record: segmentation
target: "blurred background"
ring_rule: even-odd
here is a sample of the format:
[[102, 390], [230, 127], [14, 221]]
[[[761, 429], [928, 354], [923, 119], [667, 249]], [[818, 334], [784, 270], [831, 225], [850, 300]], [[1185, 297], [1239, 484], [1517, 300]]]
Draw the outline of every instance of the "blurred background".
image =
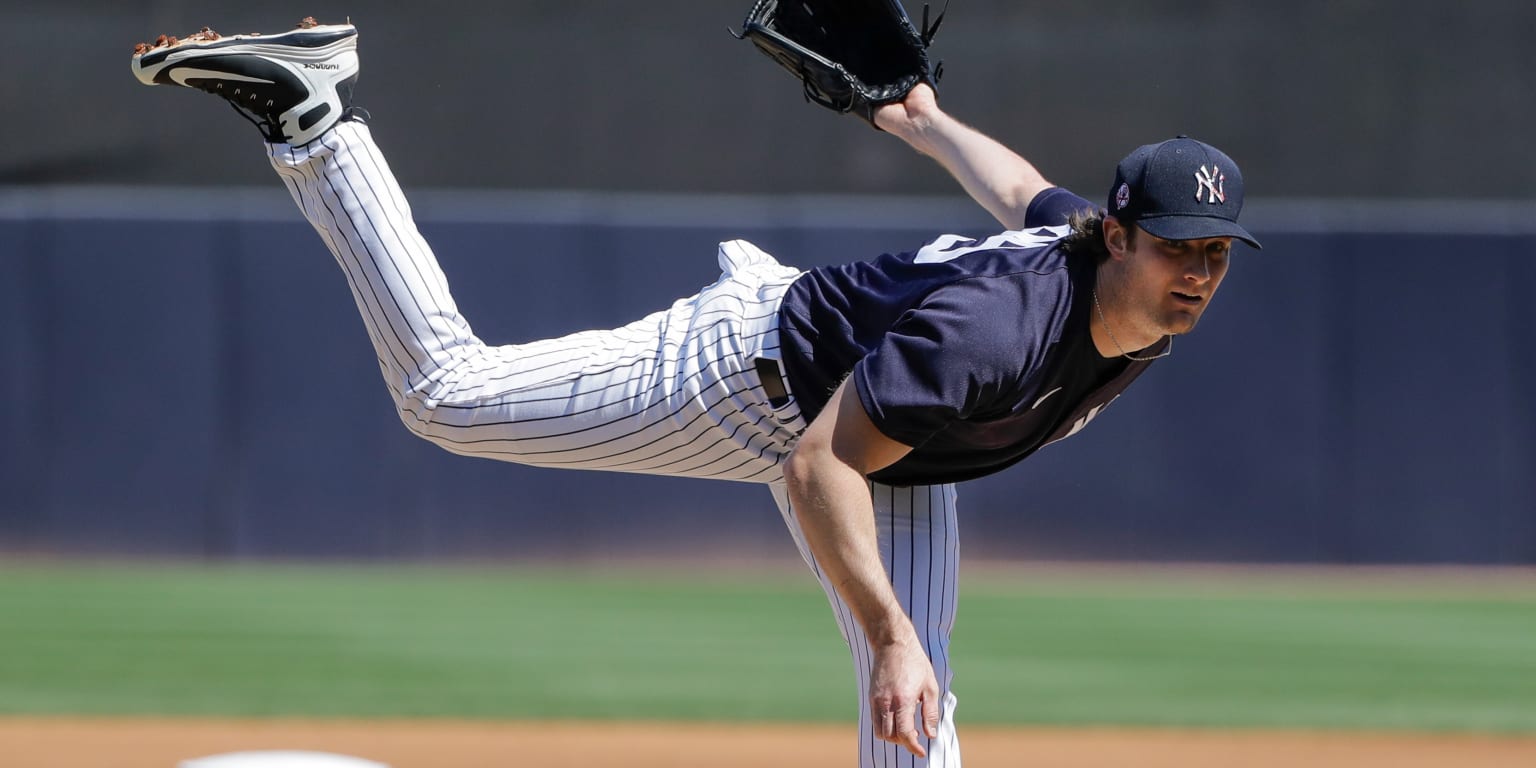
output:
[[[411, 437], [396, 421], [341, 274], [266, 166], [256, 132], [201, 93], [139, 86], [127, 69], [133, 42], [210, 25], [221, 32], [278, 31], [305, 15], [359, 25], [363, 67], [357, 94], [479, 336], [499, 344], [624, 323], [714, 280], [716, 241], [746, 236], [791, 265], [810, 266], [914, 248], [941, 231], [984, 235], [997, 228], [937, 166], [860, 122], [805, 105], [794, 82], [726, 28], [740, 25], [746, 3], [440, 2], [416, 7], [365, 0], [282, 4], [6, 0], [0, 6], [5, 141], [0, 147], [0, 545], [6, 554], [386, 559], [794, 556], [765, 489], [740, 485], [533, 469], [451, 456]], [[1528, 133], [1536, 113], [1527, 43], [1536, 32], [1536, 4], [1508, 1], [1231, 3], [1184, 0], [1083, 4], [957, 0], [935, 43], [945, 108], [1033, 159], [1050, 178], [1094, 200], [1104, 197], [1117, 160], [1136, 145], [1184, 133], [1218, 144], [1243, 165], [1250, 197], [1245, 221], [1267, 248], [1241, 252], [1207, 321], [1086, 432], [999, 476], [961, 488], [967, 557], [1031, 560], [1531, 564], [1536, 558], [1536, 161]]]

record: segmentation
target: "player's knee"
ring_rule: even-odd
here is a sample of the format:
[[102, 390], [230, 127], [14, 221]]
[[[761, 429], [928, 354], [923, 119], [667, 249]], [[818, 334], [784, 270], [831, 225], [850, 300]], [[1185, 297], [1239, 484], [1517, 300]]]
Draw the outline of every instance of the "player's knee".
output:
[[398, 416], [403, 425], [409, 432], [418, 437], [441, 447], [447, 448], [441, 429], [434, 425], [432, 418], [434, 410], [428, 405], [415, 398], [406, 397], [401, 399]]
[[[399, 416], [402, 423], [411, 434], [453, 454], [464, 456], [484, 456], [487, 443], [484, 439], [476, 440], [468, 437], [466, 429], [442, 424], [434, 421], [435, 409], [415, 410], [409, 407], [400, 409]], [[492, 444], [505, 448], [514, 445], [516, 441], [502, 436]], [[499, 455], [491, 454], [496, 458], [510, 461], [510, 453]]]
[[415, 436], [441, 449], [457, 455], [476, 455], [471, 451], [466, 450], [463, 445], [450, 439], [440, 431], [433, 429], [429, 423], [420, 422], [402, 419], [408, 431]]

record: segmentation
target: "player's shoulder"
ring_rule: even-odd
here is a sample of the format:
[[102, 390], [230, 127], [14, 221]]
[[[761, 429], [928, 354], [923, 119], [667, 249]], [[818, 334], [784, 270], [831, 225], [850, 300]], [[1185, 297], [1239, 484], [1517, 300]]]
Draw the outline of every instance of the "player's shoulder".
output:
[[929, 298], [967, 305], [970, 315], [982, 314], [1015, 323], [1024, 321], [1023, 313], [1050, 313], [1070, 300], [1072, 286], [1069, 254], [1058, 243], [1069, 232], [1066, 226], [1006, 231], [980, 240], [952, 234], [942, 236], [918, 251], [912, 256], [913, 266], [929, 275]]
[[1063, 187], [1050, 187], [1036, 194], [1027, 207], [1025, 215], [1024, 228], [1065, 226], [1074, 213], [1098, 211], [1099, 208], [1086, 199]]
[[[973, 266], [931, 294], [961, 308], [976, 321], [997, 329], [1013, 329], [1025, 334], [1053, 339], [1059, 335], [1060, 323], [1070, 309], [1075, 288], [1074, 264], [1066, 250], [1057, 246], [1057, 238], [1044, 243], [1023, 247], [1003, 245], [975, 254]], [[1026, 240], [1030, 237], [1045, 237], [1046, 233], [1007, 232], [998, 237], [1014, 241]], [[993, 332], [992, 340], [1008, 345], [1014, 341], [1009, 334]]]
[[912, 262], [918, 265], [951, 263], [962, 266], [976, 276], [998, 276], [1010, 273], [1051, 273], [1065, 270], [1067, 256], [1064, 249], [1053, 247], [1061, 240], [1071, 234], [1070, 220], [1074, 214], [1098, 211], [1091, 202], [1063, 187], [1051, 187], [1038, 193], [1028, 206], [1023, 226], [984, 238], [952, 234], [940, 235], [912, 254]]
[[970, 276], [994, 276], [1029, 270], [1050, 271], [1059, 268], [1063, 257], [1054, 246], [1071, 231], [1064, 223], [1058, 226], [1041, 226], [1005, 231], [981, 238], [955, 234], [941, 234], [910, 255], [914, 265], [951, 265]]

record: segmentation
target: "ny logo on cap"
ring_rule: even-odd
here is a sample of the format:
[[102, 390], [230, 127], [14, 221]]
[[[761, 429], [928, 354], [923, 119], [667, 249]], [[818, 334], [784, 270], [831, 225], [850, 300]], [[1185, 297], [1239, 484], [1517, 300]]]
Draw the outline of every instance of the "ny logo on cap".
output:
[[1226, 199], [1224, 189], [1225, 174], [1214, 164], [1208, 169], [1203, 164], [1194, 175], [1197, 181], [1197, 189], [1194, 197], [1198, 202], [1204, 193], [1208, 193], [1208, 198], [1204, 201], [1210, 204], [1225, 203]]

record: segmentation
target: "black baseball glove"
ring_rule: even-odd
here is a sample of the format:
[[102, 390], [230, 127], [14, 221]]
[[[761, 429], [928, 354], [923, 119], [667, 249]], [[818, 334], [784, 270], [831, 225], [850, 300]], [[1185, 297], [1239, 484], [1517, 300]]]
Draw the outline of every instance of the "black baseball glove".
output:
[[882, 105], [901, 101], [919, 82], [935, 85], [942, 74], [942, 65], [931, 68], [927, 50], [942, 21], [943, 12], [929, 25], [928, 6], [924, 5], [922, 30], [915, 27], [897, 0], [758, 0], [745, 19], [742, 38], [750, 39], [759, 49], [802, 81], [805, 98], [840, 113], [855, 113], [874, 126], [874, 112]]

